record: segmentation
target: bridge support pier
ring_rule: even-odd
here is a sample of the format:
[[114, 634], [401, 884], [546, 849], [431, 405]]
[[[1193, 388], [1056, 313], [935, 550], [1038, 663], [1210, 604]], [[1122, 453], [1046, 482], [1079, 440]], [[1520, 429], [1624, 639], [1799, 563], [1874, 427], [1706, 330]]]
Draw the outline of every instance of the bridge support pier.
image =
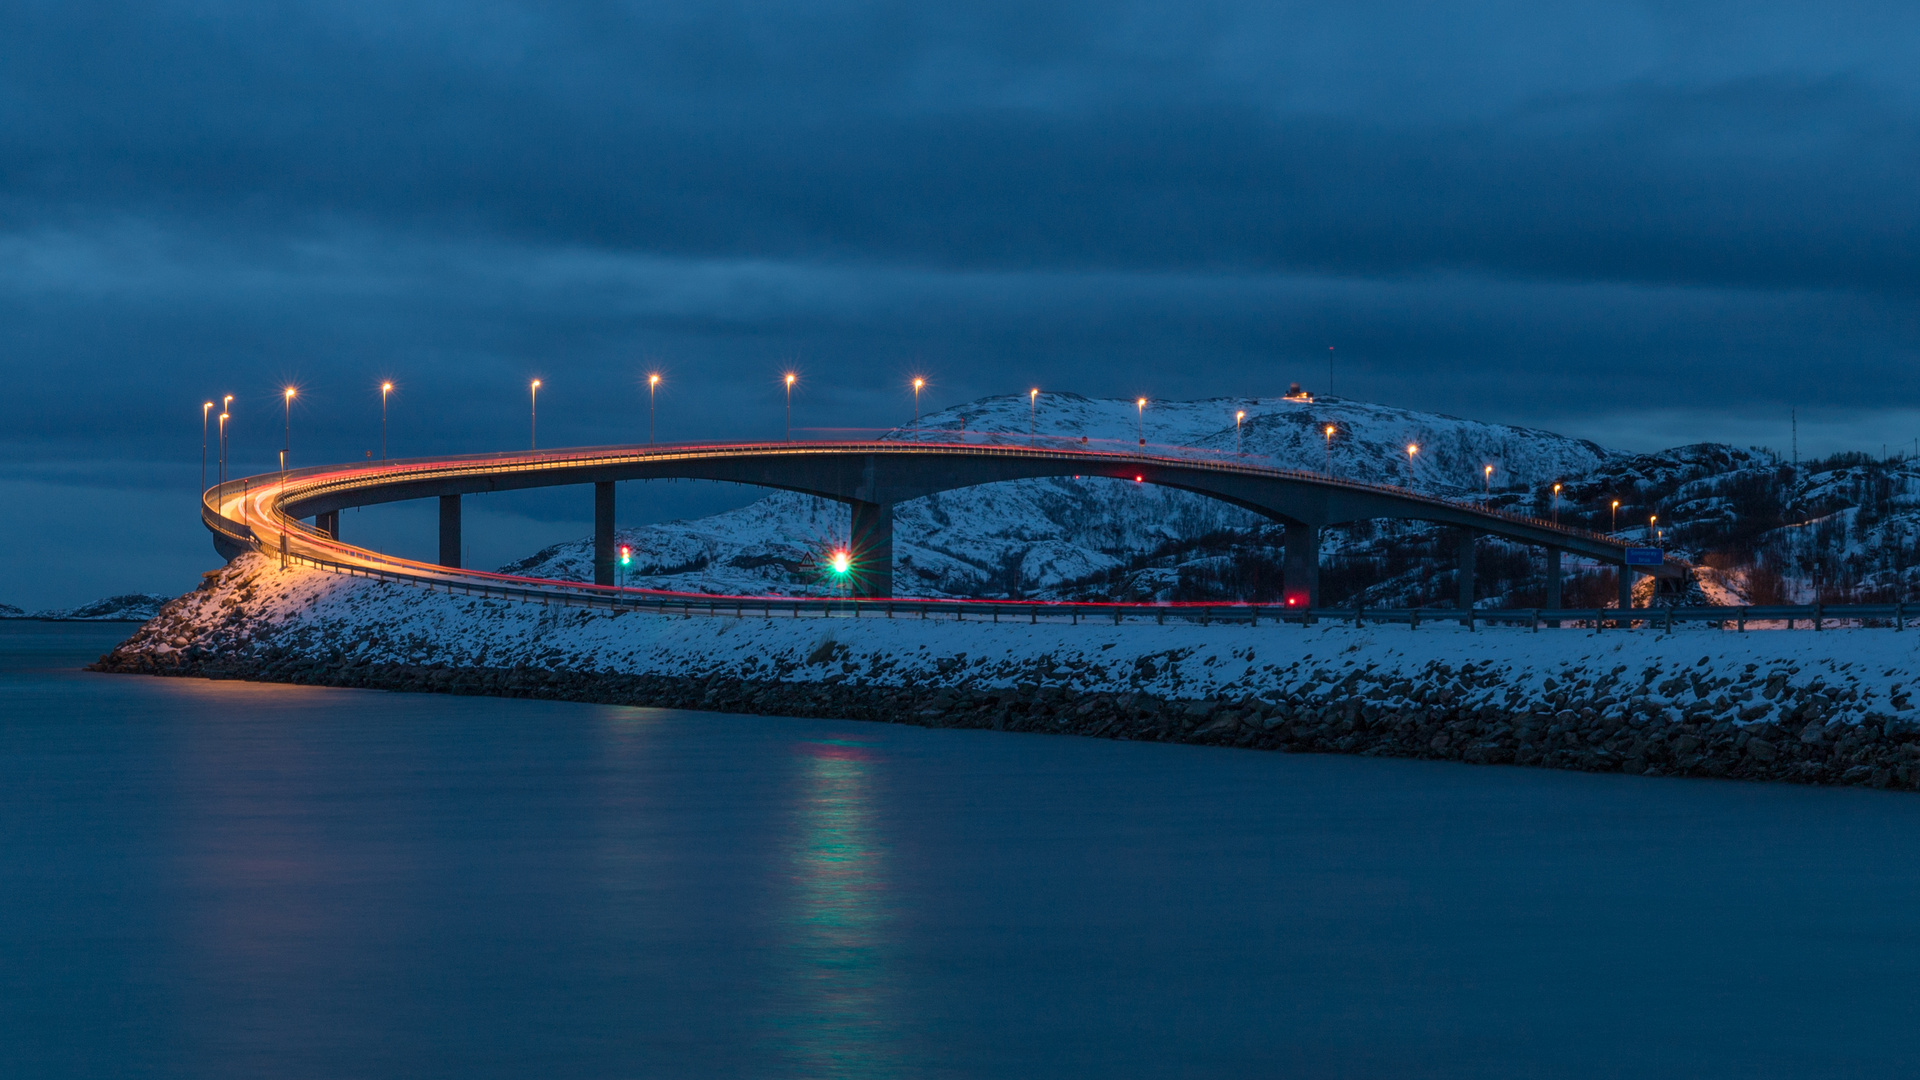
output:
[[1632, 598], [1632, 591], [1635, 573], [1632, 568], [1623, 564], [1619, 567], [1618, 584], [1618, 606], [1623, 612], [1633, 607]]
[[594, 528], [593, 551], [594, 584], [608, 586], [616, 584], [615, 504], [615, 482], [594, 482]]
[[1471, 530], [1461, 529], [1455, 532], [1457, 575], [1456, 610], [1465, 611], [1473, 607], [1476, 592], [1475, 583], [1478, 534]]
[[[1545, 607], [1550, 610], [1557, 611], [1563, 607], [1563, 589], [1562, 550], [1555, 548], [1548, 548], [1546, 552]], [[1557, 619], [1548, 624], [1557, 628], [1560, 624]]]
[[1319, 606], [1320, 602], [1318, 573], [1319, 567], [1319, 531], [1317, 526], [1296, 522], [1287, 522], [1285, 526], [1283, 562], [1283, 584], [1284, 602], [1288, 607], [1306, 609]]
[[335, 541], [340, 540], [339, 515], [338, 510], [316, 515], [315, 522], [317, 529]]
[[451, 568], [459, 568], [461, 564], [461, 495], [439, 496], [439, 565]]
[[849, 555], [855, 571], [852, 588], [854, 596], [866, 598], [887, 598], [893, 596], [893, 505], [854, 501], [850, 503], [852, 514]]

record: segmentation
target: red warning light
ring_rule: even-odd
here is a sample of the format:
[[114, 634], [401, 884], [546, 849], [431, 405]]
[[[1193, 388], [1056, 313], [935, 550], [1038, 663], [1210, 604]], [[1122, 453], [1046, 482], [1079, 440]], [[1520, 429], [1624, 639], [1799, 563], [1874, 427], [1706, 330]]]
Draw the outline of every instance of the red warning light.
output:
[[1136, 475], [1135, 480], [1137, 482], [1143, 482], [1143, 475]]

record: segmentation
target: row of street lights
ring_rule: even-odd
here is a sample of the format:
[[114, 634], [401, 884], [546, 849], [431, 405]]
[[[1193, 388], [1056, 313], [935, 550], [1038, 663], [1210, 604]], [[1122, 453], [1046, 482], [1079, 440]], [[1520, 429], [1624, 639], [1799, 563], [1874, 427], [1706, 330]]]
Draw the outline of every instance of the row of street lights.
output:
[[[219, 482], [226, 481], [227, 451], [226, 428], [234, 395], [225, 395], [218, 418]], [[281, 473], [286, 473], [291, 447], [291, 404], [297, 395], [297, 388], [290, 386], [283, 389], [284, 439], [281, 455]], [[648, 443], [654, 445], [657, 433], [657, 392], [663, 381], [661, 373], [648, 373], [649, 410]], [[388, 402], [395, 385], [390, 381], [381, 382], [381, 462], [388, 459]], [[537, 450], [537, 400], [543, 381], [535, 378], [529, 382], [530, 449]], [[789, 370], [782, 375], [785, 394], [785, 441], [791, 442], [792, 396], [799, 375]], [[215, 405], [210, 401], [203, 404], [203, 430], [201, 483], [204, 490], [208, 454], [209, 418]], [[1144, 410], [1150, 399], [1144, 396], [1136, 399], [1136, 434], [1139, 446], [1144, 446]], [[909, 381], [914, 397], [914, 421], [917, 428], [920, 417], [920, 395], [928, 380], [918, 375]], [[1037, 402], [1041, 391], [1037, 387], [1029, 390], [1030, 438], [1037, 438]], [[1235, 412], [1236, 455], [1244, 455], [1245, 409]], [[1331, 443], [1338, 429], [1331, 422], [1323, 427], [1326, 472], [1331, 476]], [[1411, 441], [1407, 446], [1407, 486], [1411, 490], [1414, 480], [1414, 461], [1421, 447]], [[1482, 469], [1487, 495], [1491, 495], [1491, 479], [1496, 467], [1489, 463]], [[1554, 519], [1557, 525], [1560, 484], [1553, 485]], [[1617, 530], [1618, 499], [1612, 505]], [[1658, 519], [1649, 522], [1653, 529]]]

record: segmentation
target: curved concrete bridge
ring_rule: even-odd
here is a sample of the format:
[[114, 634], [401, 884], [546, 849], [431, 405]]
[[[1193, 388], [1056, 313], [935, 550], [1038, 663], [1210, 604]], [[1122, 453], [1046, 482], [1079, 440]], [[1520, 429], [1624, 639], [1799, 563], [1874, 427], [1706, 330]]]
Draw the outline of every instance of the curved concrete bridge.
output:
[[[202, 516], [226, 558], [243, 550], [286, 551], [339, 562], [430, 571], [445, 576], [503, 577], [460, 569], [462, 495], [562, 485], [594, 485], [596, 584], [614, 583], [615, 483], [628, 480], [687, 479], [721, 481], [806, 493], [849, 505], [856, 596], [892, 596], [892, 510], [898, 503], [956, 489], [1013, 480], [1055, 477], [1099, 477], [1174, 487], [1241, 507], [1285, 525], [1285, 593], [1288, 606], [1318, 606], [1319, 529], [1358, 520], [1393, 518], [1439, 523], [1456, 529], [1463, 604], [1472, 602], [1474, 541], [1483, 533], [1547, 549], [1551, 606], [1558, 608], [1561, 552], [1619, 566], [1623, 602], [1636, 571], [1666, 576], [1684, 576], [1685, 566], [1673, 561], [1659, 568], [1626, 567], [1626, 543], [1604, 535], [1411, 490], [1256, 464], [1245, 458], [1084, 449], [1058, 439], [1032, 445], [906, 442], [819, 442], [610, 447], [418, 459], [382, 464], [354, 464], [257, 475], [207, 491]], [[401, 560], [340, 542], [338, 512], [346, 508], [422, 498], [440, 500], [440, 559], [437, 565]], [[314, 517], [312, 528], [295, 519]]]

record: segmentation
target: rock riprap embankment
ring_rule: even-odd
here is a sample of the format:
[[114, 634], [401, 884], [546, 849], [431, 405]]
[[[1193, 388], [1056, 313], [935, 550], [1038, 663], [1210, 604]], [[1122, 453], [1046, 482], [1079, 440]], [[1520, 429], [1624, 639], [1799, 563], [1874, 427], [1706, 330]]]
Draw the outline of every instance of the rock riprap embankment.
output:
[[102, 670], [399, 690], [518, 696], [778, 715], [813, 716], [1291, 750], [1415, 757], [1607, 771], [1920, 788], [1920, 741], [1909, 676], [1920, 633], [1885, 630], [1648, 632], [1320, 626], [1011, 624], [904, 619], [678, 617], [489, 601], [296, 569], [249, 556], [210, 576], [203, 588], [174, 602], [96, 666]]

